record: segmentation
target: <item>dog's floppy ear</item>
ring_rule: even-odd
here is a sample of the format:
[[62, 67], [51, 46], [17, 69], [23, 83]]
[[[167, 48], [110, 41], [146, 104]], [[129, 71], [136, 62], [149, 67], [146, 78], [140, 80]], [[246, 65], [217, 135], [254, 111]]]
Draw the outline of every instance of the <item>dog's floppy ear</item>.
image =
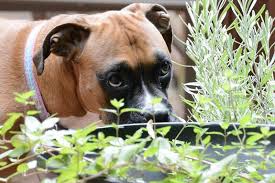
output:
[[124, 8], [123, 10], [126, 10], [134, 12], [140, 12], [144, 13], [144, 14], [148, 20], [152, 22], [162, 35], [165, 41], [170, 52], [171, 52], [172, 36], [172, 29], [170, 21], [170, 17], [168, 14], [167, 10], [162, 6], [158, 4], [135, 3], [134, 3]]
[[58, 26], [51, 30], [47, 35], [43, 42], [42, 47], [39, 52], [34, 55], [33, 61], [36, 67], [38, 75], [42, 75], [44, 68], [44, 62], [47, 57], [52, 53], [58, 56], [62, 56], [63, 57], [67, 60], [75, 59], [76, 57], [80, 55], [84, 47], [86, 41], [90, 33], [90, 32], [89, 28], [78, 24], [72, 23], [67, 23]]

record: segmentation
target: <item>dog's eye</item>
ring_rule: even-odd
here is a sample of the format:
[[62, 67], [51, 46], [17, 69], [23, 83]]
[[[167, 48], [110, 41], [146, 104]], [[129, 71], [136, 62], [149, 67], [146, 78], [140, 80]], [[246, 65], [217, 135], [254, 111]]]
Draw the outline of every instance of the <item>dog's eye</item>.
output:
[[114, 74], [110, 76], [108, 80], [109, 85], [113, 87], [118, 87], [122, 86], [123, 83], [121, 77], [119, 75], [115, 74]]
[[171, 67], [169, 63], [164, 63], [161, 65], [160, 72], [160, 76], [166, 76], [170, 71], [170, 67]]

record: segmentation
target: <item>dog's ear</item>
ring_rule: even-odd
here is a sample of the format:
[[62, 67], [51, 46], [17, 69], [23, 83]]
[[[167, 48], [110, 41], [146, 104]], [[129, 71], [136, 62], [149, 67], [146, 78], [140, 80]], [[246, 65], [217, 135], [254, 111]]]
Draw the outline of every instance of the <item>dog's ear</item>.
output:
[[134, 3], [124, 8], [123, 10], [127, 10], [135, 13], [142, 12], [150, 22], [152, 22], [162, 35], [165, 41], [170, 52], [171, 52], [172, 36], [173, 36], [172, 31], [171, 23], [170, 21], [170, 17], [166, 9], [162, 6], [158, 4], [135, 3]]
[[42, 47], [38, 53], [37, 52], [33, 58], [33, 61], [36, 67], [38, 75], [42, 75], [44, 68], [44, 62], [47, 57], [52, 53], [58, 56], [62, 56], [63, 57], [67, 60], [78, 59], [76, 58], [80, 55], [89, 36], [90, 32], [89, 28], [82, 25], [77, 24], [73, 23], [67, 23], [58, 26], [51, 30], [47, 35], [43, 42]]

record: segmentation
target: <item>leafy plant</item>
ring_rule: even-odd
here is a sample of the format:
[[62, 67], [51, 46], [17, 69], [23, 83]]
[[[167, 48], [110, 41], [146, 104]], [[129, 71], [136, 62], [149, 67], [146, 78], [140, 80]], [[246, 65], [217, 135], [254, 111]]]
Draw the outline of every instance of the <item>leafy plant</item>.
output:
[[[265, 151], [265, 147], [270, 143], [269, 139], [275, 132], [266, 127], [262, 127], [260, 133], [254, 132], [246, 133], [244, 128], [237, 128], [232, 131], [225, 130], [224, 134], [219, 132], [208, 132], [208, 129], [195, 125], [183, 124], [183, 128], [188, 128], [192, 127], [196, 135], [195, 140], [195, 144], [174, 139], [170, 140], [165, 137], [169, 132], [171, 127], [168, 126], [156, 129], [153, 128], [153, 121], [149, 121], [146, 128], [141, 128], [134, 133], [124, 138], [116, 136], [108, 136], [97, 130], [94, 123], [83, 129], [75, 130], [57, 130], [55, 126], [58, 121], [57, 117], [51, 117], [40, 123], [34, 116], [19, 114], [25, 118], [20, 131], [14, 133], [11, 139], [5, 139], [3, 133], [0, 140], [0, 144], [10, 144], [13, 148], [10, 149], [1, 147], [7, 150], [0, 155], [0, 172], [12, 166], [17, 166], [17, 172], [7, 177], [0, 178], [1, 181], [7, 182], [17, 175], [21, 174], [25, 176], [46, 173], [56, 173], [57, 177], [52, 179], [46, 179], [42, 182], [84, 182], [93, 180], [102, 177], [110, 177], [119, 181], [126, 180], [129, 182], [137, 182], [142, 181], [142, 178], [136, 176], [134, 172], [142, 171], [163, 173], [164, 177], [153, 182], [245, 182], [249, 182], [271, 180], [272, 174], [260, 174], [259, 171], [263, 171], [269, 167], [275, 167], [275, 154], [274, 150], [270, 152]], [[113, 100], [111, 103], [117, 110], [118, 116], [125, 110], [122, 101]], [[257, 157], [262, 159], [261, 163], [252, 160], [245, 162], [239, 162], [238, 157], [243, 155]], [[224, 144], [211, 144], [211, 138], [214, 135], [219, 135], [224, 137]], [[207, 149], [215, 149], [215, 153], [223, 158], [214, 159], [208, 156]], [[239, 141], [231, 144], [227, 144], [227, 139], [230, 136], [239, 136]], [[256, 148], [254, 153], [246, 150], [251, 148]], [[3, 158], [7, 157], [11, 160], [8, 164]], [[237, 149], [236, 153], [230, 153], [231, 149]], [[32, 152], [25, 157], [23, 154]], [[36, 114], [31, 111], [26, 114]], [[9, 127], [6, 131], [7, 133], [11, 128]], [[228, 156], [223, 155], [229, 152]], [[240, 134], [244, 134], [241, 138]]]
[[[221, 0], [198, 0], [190, 5], [186, 6], [192, 22], [187, 24], [185, 23], [190, 33], [188, 39], [185, 44], [187, 54], [195, 63], [194, 69], [196, 73], [196, 82], [193, 82], [184, 84], [184, 90], [193, 96], [194, 102], [182, 99], [192, 107], [193, 118], [197, 121], [202, 123], [207, 122], [236, 122], [245, 123], [249, 122], [258, 123], [275, 123], [275, 99], [274, 95], [275, 87], [274, 76], [275, 64], [274, 43], [271, 43], [271, 35], [275, 32], [274, 22], [274, 18], [270, 17], [264, 6], [256, 13], [253, 8], [257, 0], [237, 0], [236, 6], [233, 1]], [[225, 26], [223, 22], [230, 8], [236, 17], [236, 18], [229, 26]], [[236, 31], [239, 40], [231, 35], [231, 31]]]

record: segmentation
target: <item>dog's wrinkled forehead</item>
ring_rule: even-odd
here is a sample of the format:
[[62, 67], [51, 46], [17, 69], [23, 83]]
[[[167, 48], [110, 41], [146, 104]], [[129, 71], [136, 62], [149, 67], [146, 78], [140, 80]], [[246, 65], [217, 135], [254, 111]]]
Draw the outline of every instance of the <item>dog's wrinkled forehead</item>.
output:
[[63, 60], [79, 62], [91, 61], [95, 67], [106, 64], [111, 60], [120, 60], [127, 56], [126, 60], [133, 66], [136, 66], [140, 61], [147, 62], [152, 60], [152, 56], [155, 50], [160, 50], [166, 53], [171, 52], [172, 36], [172, 30], [169, 16], [166, 9], [162, 6], [157, 4], [134, 3], [119, 11], [110, 11], [94, 15], [87, 15], [83, 14], [73, 15], [61, 15], [51, 19], [52, 24], [49, 23], [45, 28], [44, 32], [44, 36], [41, 47], [34, 56], [33, 60], [36, 67], [38, 75], [42, 74], [44, 69], [45, 61], [51, 54], [63, 57]]
[[131, 12], [125, 11], [120, 11], [116, 12], [109, 12], [104, 15], [105, 17], [98, 20], [96, 28], [93, 30], [93, 34], [91, 34], [93, 41], [97, 43], [95, 46], [98, 48], [93, 50], [95, 55], [102, 55], [98, 52], [104, 53], [104, 57], [107, 65], [108, 60], [114, 62], [124, 60], [132, 67], [136, 67], [141, 63], [145, 64], [147, 63], [149, 64], [155, 60], [156, 55], [155, 55], [157, 51], [160, 51], [168, 55], [169, 55], [169, 51], [165, 42], [162, 36], [155, 26], [150, 22], [143, 16]]

